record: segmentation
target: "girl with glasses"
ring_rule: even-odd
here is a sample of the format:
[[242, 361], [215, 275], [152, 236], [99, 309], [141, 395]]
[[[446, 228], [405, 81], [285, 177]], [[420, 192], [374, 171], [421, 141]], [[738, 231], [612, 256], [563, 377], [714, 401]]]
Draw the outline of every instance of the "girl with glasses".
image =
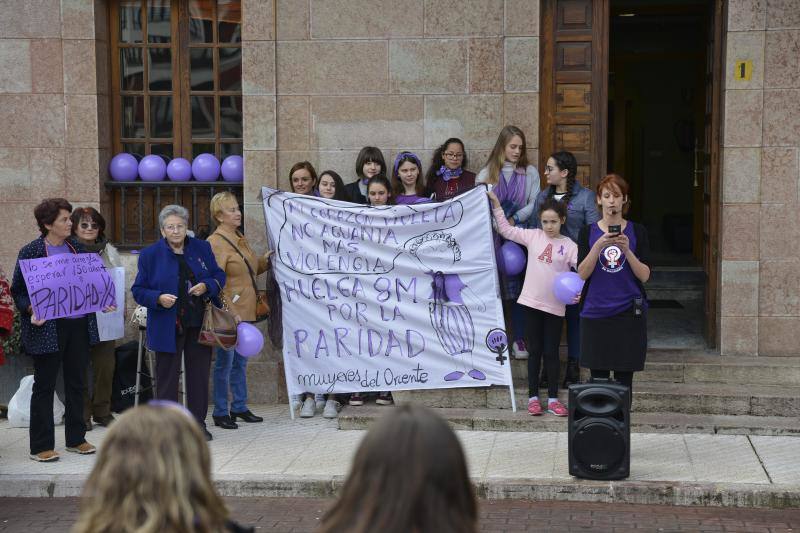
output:
[[450, 138], [437, 148], [433, 155], [433, 159], [426, 176], [427, 189], [433, 196], [433, 200], [439, 202], [452, 198], [474, 187], [476, 178], [475, 174], [466, 169], [467, 163], [467, 157], [463, 142], [457, 138]]

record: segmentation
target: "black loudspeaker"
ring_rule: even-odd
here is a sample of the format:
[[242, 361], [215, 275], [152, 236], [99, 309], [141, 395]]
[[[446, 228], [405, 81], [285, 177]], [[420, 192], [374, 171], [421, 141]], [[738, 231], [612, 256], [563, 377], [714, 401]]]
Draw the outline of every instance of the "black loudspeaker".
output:
[[629, 387], [606, 380], [594, 380], [588, 383], [570, 385], [569, 391], [568, 446], [569, 474], [579, 478], [601, 480], [623, 479], [629, 477], [630, 459]]

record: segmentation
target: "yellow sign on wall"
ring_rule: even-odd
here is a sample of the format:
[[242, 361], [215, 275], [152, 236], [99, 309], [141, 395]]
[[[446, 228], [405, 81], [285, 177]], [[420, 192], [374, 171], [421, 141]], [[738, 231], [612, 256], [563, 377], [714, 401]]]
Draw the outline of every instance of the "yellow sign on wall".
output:
[[748, 60], [742, 60], [740, 61], [736, 61], [735, 65], [734, 76], [734, 80], [740, 80], [747, 81], [751, 80], [752, 72], [752, 61]]

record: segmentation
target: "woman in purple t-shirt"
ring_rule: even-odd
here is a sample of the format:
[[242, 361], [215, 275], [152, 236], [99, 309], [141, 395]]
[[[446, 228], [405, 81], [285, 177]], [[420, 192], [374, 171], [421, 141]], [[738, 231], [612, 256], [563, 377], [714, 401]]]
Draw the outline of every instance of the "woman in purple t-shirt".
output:
[[615, 380], [628, 387], [632, 386], [633, 372], [643, 370], [647, 345], [646, 319], [647, 315], [647, 300], [643, 285], [650, 277], [648, 262], [649, 248], [647, 233], [643, 226], [623, 219], [630, 205], [628, 183], [617, 174], [608, 174], [597, 185], [597, 201], [602, 217], [598, 222], [582, 227], [578, 239], [578, 273], [586, 282], [583, 290], [580, 327], [581, 335], [581, 366], [590, 369], [593, 378], [608, 378], [613, 370]]

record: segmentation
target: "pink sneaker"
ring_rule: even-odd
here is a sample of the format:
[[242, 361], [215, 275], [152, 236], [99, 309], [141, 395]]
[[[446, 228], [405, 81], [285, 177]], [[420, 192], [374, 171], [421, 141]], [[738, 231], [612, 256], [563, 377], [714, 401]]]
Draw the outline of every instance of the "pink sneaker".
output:
[[528, 411], [530, 415], [537, 416], [542, 415], [542, 409], [539, 401], [535, 399], [531, 399], [528, 403]]
[[563, 417], [568, 416], [568, 410], [563, 404], [558, 401], [548, 404], [548, 412], [556, 416]]

